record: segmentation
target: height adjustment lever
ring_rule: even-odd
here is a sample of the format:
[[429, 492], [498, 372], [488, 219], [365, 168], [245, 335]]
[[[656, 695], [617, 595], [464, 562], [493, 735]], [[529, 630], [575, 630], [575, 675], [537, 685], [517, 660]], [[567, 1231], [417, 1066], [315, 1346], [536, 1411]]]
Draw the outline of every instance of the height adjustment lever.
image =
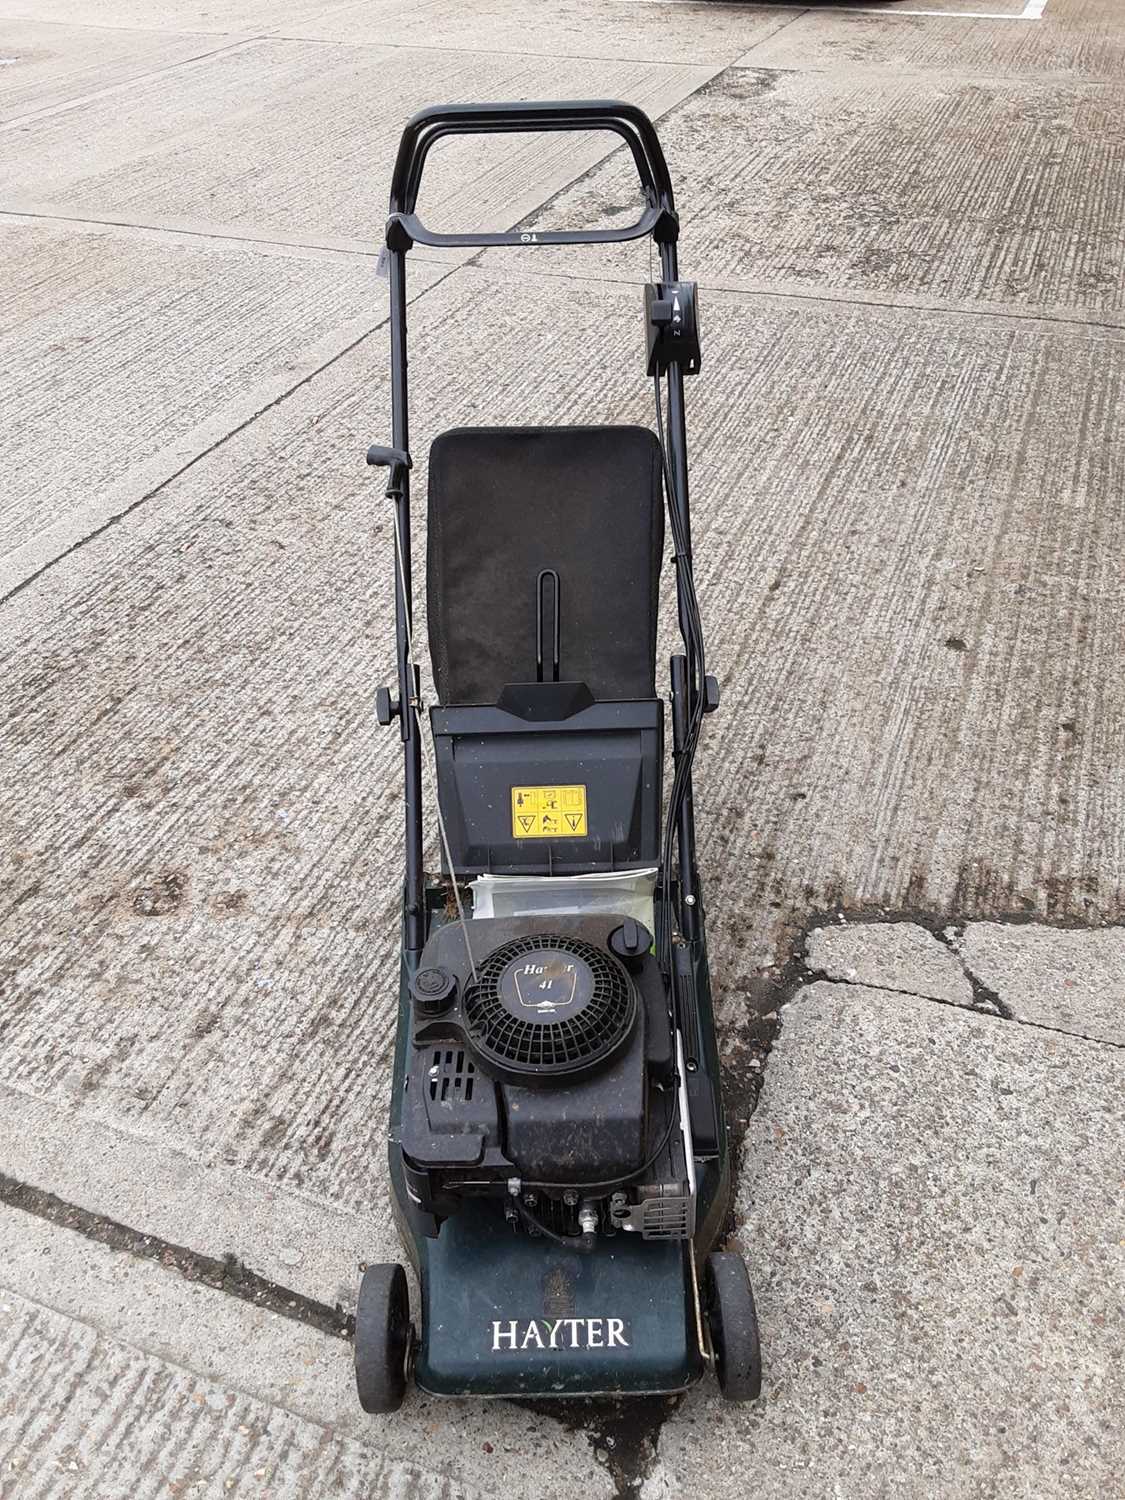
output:
[[386, 687], [379, 687], [376, 691], [375, 697], [376, 719], [381, 726], [386, 726], [390, 724], [393, 718], [398, 717], [401, 711], [400, 700]]
[[409, 453], [402, 449], [372, 443], [367, 450], [366, 461], [369, 466], [384, 467], [389, 470], [386, 493], [388, 498], [401, 498], [405, 488], [405, 476], [412, 468], [412, 461]]
[[685, 375], [699, 371], [701, 360], [696, 283], [688, 281], [648, 283], [645, 287], [645, 301], [647, 372], [650, 376], [663, 375], [673, 361], [680, 364]]

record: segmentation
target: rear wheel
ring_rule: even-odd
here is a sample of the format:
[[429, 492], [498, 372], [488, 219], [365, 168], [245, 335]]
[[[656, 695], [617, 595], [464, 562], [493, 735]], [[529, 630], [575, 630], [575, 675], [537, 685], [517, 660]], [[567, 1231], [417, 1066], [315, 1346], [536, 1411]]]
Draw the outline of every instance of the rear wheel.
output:
[[408, 1287], [404, 1269], [399, 1263], [369, 1265], [362, 1276], [357, 1305], [354, 1348], [356, 1383], [361, 1406], [367, 1413], [386, 1413], [395, 1411], [401, 1406], [406, 1386], [406, 1368], [411, 1336]]
[[715, 1373], [723, 1398], [732, 1401], [752, 1401], [760, 1395], [762, 1382], [762, 1365], [758, 1322], [753, 1294], [746, 1266], [741, 1256], [731, 1252], [715, 1252], [707, 1257], [704, 1270], [704, 1296], [706, 1313], [715, 1357]]

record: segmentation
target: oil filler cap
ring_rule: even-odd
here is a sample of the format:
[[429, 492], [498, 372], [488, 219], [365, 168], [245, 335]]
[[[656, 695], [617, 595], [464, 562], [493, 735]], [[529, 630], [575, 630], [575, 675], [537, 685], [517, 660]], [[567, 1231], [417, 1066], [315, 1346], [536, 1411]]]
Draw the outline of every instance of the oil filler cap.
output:
[[421, 968], [414, 976], [411, 987], [416, 1007], [421, 1014], [432, 1015], [441, 1012], [453, 1002], [457, 988], [456, 978], [446, 969], [439, 966]]
[[628, 963], [638, 961], [650, 950], [653, 940], [652, 935], [644, 925], [632, 918], [626, 918], [624, 922], [610, 934], [608, 942], [611, 952]]

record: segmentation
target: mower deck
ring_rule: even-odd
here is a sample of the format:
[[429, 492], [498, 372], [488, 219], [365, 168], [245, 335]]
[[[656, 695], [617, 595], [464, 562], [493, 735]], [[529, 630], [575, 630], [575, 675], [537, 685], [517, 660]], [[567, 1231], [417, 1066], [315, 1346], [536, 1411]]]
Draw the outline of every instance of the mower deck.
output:
[[437, 1239], [419, 1241], [423, 1332], [414, 1365], [416, 1383], [424, 1390], [441, 1396], [587, 1396], [680, 1391], [697, 1380], [704, 1371], [689, 1242], [647, 1242], [625, 1232], [600, 1242], [594, 1254], [582, 1255], [522, 1234], [498, 1232], [493, 1204], [468, 1207], [445, 1223]]

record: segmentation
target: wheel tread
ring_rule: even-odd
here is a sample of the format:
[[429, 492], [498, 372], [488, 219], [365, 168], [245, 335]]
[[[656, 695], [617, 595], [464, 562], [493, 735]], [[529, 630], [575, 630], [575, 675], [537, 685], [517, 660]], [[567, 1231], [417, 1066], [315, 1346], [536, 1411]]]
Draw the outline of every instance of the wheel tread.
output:
[[409, 1295], [405, 1271], [399, 1263], [381, 1263], [368, 1266], [363, 1273], [357, 1303], [354, 1348], [356, 1386], [361, 1406], [368, 1414], [392, 1413], [401, 1406], [406, 1387], [406, 1365], [410, 1342]]
[[705, 1288], [707, 1315], [715, 1356], [715, 1371], [722, 1395], [726, 1400], [743, 1402], [757, 1399], [761, 1392], [762, 1368], [759, 1327], [753, 1293], [746, 1265], [741, 1256], [733, 1252], [715, 1252], [708, 1256], [705, 1266]]

